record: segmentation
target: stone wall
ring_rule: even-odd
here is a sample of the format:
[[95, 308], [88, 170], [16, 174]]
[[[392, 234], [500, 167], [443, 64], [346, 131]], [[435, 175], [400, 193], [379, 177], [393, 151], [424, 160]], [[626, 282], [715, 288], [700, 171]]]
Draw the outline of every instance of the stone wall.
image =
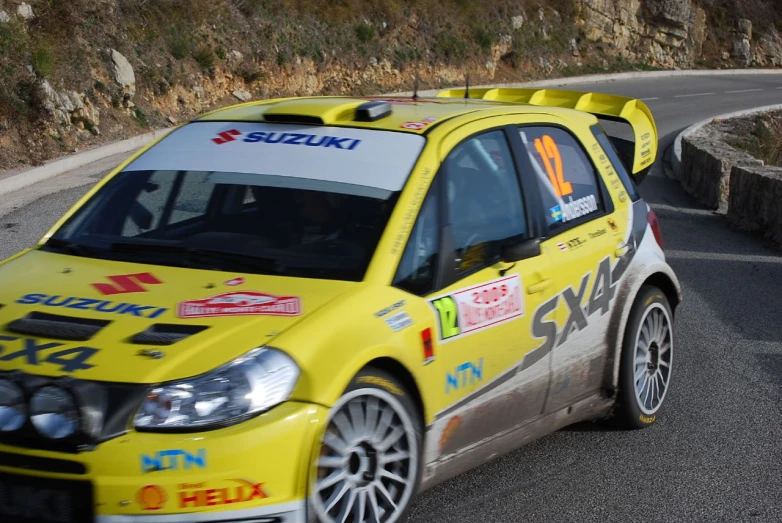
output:
[[728, 206], [728, 218], [736, 225], [745, 229], [762, 232], [770, 239], [782, 244], [782, 168], [762, 166], [734, 166], [731, 171], [730, 180], [730, 192]]
[[730, 192], [730, 178], [732, 170], [735, 165], [758, 165], [762, 163], [747, 153], [738, 150], [725, 143], [720, 134], [712, 126], [707, 126], [691, 136], [686, 136], [682, 141], [682, 156], [680, 178], [683, 187], [703, 205], [722, 213], [727, 212]]
[[727, 216], [731, 223], [741, 229], [762, 233], [774, 242], [782, 243], [782, 168], [766, 166], [762, 161], [743, 151], [738, 150], [728, 143], [732, 132], [743, 128], [738, 122], [748, 117], [738, 117], [733, 119], [715, 120], [682, 139], [681, 164], [677, 174], [684, 189], [705, 206]]

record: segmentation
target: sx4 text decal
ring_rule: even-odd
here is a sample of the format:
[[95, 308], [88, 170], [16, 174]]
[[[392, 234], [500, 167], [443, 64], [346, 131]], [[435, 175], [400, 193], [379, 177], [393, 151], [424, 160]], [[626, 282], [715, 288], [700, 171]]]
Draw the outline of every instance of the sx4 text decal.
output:
[[[563, 344], [574, 331], [585, 329], [588, 325], [590, 316], [599, 311], [601, 317], [609, 312], [615, 289], [612, 285], [612, 275], [610, 257], [606, 257], [600, 262], [596, 272], [591, 271], [583, 276], [578, 290], [569, 287], [544, 303], [535, 311], [532, 322], [532, 333], [534, 338], [541, 338], [545, 340], [538, 348], [547, 352]], [[566, 303], [569, 313], [562, 330], [558, 332], [555, 320], [545, 318], [555, 310], [559, 304], [561, 299]], [[594, 278], [592, 290], [584, 307], [587, 286], [594, 273]]]

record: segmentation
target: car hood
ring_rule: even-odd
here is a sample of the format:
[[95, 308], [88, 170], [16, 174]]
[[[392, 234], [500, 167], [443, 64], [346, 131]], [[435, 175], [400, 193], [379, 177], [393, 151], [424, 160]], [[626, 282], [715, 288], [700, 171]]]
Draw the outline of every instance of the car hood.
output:
[[21, 370], [28, 373], [49, 376], [69, 375], [76, 378], [115, 382], [154, 383], [202, 374], [270, 341], [357, 284], [348, 282], [243, 274], [101, 260], [34, 250], [0, 266], [0, 370]]

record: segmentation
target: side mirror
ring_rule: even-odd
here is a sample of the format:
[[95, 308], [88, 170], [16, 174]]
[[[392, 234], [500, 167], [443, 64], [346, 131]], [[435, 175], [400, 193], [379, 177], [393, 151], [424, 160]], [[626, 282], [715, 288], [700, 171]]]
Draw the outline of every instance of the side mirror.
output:
[[540, 239], [536, 238], [534, 239], [528, 239], [505, 245], [501, 250], [501, 259], [503, 262], [510, 263], [519, 261], [537, 256], [541, 254]]

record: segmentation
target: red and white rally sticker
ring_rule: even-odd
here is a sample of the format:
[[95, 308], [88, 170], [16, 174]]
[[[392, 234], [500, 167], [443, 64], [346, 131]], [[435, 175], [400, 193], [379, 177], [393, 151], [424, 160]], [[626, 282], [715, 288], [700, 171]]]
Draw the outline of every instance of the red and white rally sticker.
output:
[[433, 117], [426, 117], [421, 121], [417, 121], [413, 122], [413, 121], [403, 123], [400, 127], [402, 128], [414, 130], [422, 130], [427, 127], [431, 123], [437, 121], [437, 118]]
[[241, 285], [245, 283], [245, 281], [243, 277], [239, 277], [232, 279], [225, 282], [224, 285], [229, 286], [236, 286]]
[[299, 316], [302, 311], [301, 301], [299, 297], [289, 296], [279, 296], [253, 291], [236, 291], [220, 294], [202, 299], [185, 301], [178, 304], [178, 317], [185, 318], [230, 316], [255, 315], [280, 316]]

